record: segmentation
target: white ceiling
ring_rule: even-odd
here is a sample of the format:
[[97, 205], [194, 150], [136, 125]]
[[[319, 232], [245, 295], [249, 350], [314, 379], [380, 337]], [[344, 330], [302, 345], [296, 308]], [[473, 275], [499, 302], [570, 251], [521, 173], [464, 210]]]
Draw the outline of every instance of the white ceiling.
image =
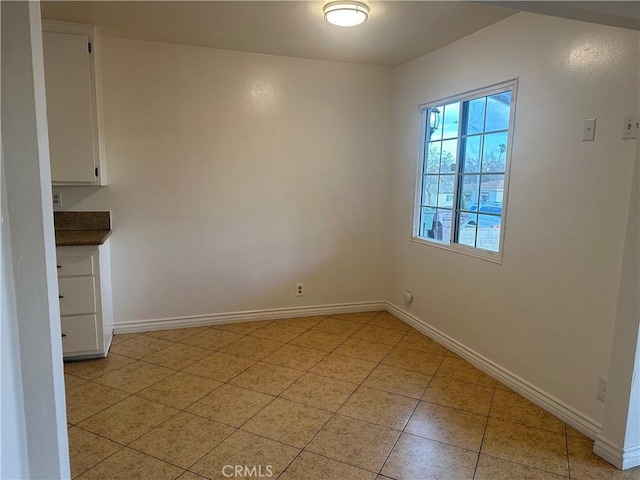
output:
[[640, 30], [640, 1], [636, 0], [618, 1], [591, 1], [483, 1], [484, 4], [514, 8], [520, 10], [578, 20], [588, 22], [597, 23], [631, 29]]
[[42, 17], [46, 19], [94, 24], [99, 26], [103, 35], [287, 56], [388, 66], [398, 66], [466, 36], [514, 14], [520, 10], [640, 30], [640, 1], [634, 1], [385, 1], [365, 0], [371, 10], [369, 20], [362, 25], [351, 28], [336, 27], [324, 21], [321, 8], [331, 0], [275, 1], [41, 1]]
[[46, 19], [95, 24], [104, 36], [123, 37], [190, 45], [306, 58], [390, 66], [400, 65], [468, 35], [516, 13], [512, 10], [475, 3], [455, 2], [392, 1], [388, 2], [368, 1], [371, 8], [369, 20], [365, 24], [351, 28], [343, 28], [330, 25], [323, 19], [322, 8], [326, 1], [109, 1], [42, 1], [42, 16]]

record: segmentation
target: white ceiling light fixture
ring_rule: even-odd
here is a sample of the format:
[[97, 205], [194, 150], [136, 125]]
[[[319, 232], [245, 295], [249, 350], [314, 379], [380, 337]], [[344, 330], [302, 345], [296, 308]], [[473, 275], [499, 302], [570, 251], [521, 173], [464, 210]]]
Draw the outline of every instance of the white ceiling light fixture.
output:
[[369, 13], [369, 7], [363, 3], [354, 1], [337, 1], [326, 4], [324, 8], [324, 18], [330, 23], [337, 26], [346, 27], [355, 26], [363, 23], [367, 20]]

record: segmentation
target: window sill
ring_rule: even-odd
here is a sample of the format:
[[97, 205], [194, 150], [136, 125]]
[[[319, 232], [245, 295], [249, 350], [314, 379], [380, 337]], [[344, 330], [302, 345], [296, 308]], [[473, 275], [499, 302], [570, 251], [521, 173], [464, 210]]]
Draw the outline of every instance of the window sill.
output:
[[410, 241], [417, 243], [434, 247], [460, 254], [483, 260], [496, 264], [502, 264], [502, 255], [498, 253], [493, 253], [489, 252], [485, 253], [483, 251], [476, 249], [471, 249], [460, 246], [455, 246], [434, 242], [417, 237], [411, 237]]

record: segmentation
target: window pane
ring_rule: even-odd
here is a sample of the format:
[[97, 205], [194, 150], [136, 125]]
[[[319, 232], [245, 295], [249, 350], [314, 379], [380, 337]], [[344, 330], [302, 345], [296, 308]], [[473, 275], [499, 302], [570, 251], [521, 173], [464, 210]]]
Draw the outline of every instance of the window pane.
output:
[[508, 135], [507, 131], [502, 133], [490, 134], [484, 136], [482, 167], [483, 172], [505, 172], [506, 154]]
[[475, 247], [476, 239], [477, 215], [468, 213], [461, 212], [460, 214], [458, 236], [458, 243], [469, 246]]
[[482, 97], [468, 102], [467, 122], [466, 129], [466, 134], [483, 133], [484, 120], [486, 97]]
[[501, 217], [499, 216], [480, 214], [478, 219], [476, 247], [496, 252], [499, 250], [500, 233], [501, 225]]
[[509, 125], [511, 98], [511, 91], [504, 92], [487, 97], [487, 105], [486, 124], [485, 131], [507, 130]]
[[430, 108], [427, 112], [427, 123], [426, 127], [427, 141], [436, 140], [440, 140], [442, 137], [442, 133], [443, 113], [444, 107], [442, 106]]
[[434, 221], [434, 227], [432, 232], [433, 236], [429, 237], [442, 242], [449, 243], [450, 239], [452, 222], [452, 211], [447, 209], [442, 209], [438, 208], [436, 214]]
[[437, 204], [438, 180], [438, 175], [423, 175], [422, 194], [422, 199], [421, 204], [435, 207]]
[[440, 169], [440, 173], [444, 174], [448, 174], [455, 173], [455, 169], [457, 150], [457, 140], [447, 140], [442, 142], [441, 165]]
[[424, 169], [423, 173], [439, 173], [440, 160], [441, 142], [432, 142], [427, 144], [425, 148], [425, 156], [423, 169]]
[[476, 248], [483, 250], [485, 256], [490, 257], [489, 252], [499, 252], [506, 200], [504, 196], [507, 173], [507, 147], [511, 141], [509, 128], [512, 117], [511, 104], [515, 99], [511, 90], [516, 87], [514, 80], [497, 87], [490, 87], [467, 94], [463, 94], [445, 104], [433, 105], [423, 109], [421, 116], [423, 135], [421, 175], [419, 182], [421, 187], [415, 230], [420, 237], [447, 246], [452, 242], [466, 247], [452, 248], [461, 252]]
[[502, 210], [504, 187], [504, 175], [483, 175], [481, 178], [480, 193], [480, 208], [479, 213], [501, 214]]
[[444, 207], [453, 208], [453, 197], [454, 183], [455, 175], [441, 175], [440, 177], [438, 195], [438, 207]]
[[479, 195], [479, 191], [480, 175], [463, 175], [459, 194], [460, 200], [459, 208], [463, 210], [477, 211], [477, 206]]
[[459, 102], [447, 105], [446, 105], [444, 109], [443, 132], [443, 138], [456, 138], [458, 135], [459, 120], [460, 110], [460, 103]]
[[425, 238], [434, 238], [432, 229], [436, 210], [432, 208], [428, 207], [422, 207], [421, 212], [419, 230], [419, 236]]
[[463, 173], [472, 173], [480, 171], [480, 156], [482, 135], [477, 135], [464, 139], [464, 154], [462, 170]]

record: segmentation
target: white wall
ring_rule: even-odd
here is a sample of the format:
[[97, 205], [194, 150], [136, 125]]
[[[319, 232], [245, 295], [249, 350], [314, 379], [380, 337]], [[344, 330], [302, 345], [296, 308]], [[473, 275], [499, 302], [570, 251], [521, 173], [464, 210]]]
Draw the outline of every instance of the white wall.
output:
[[620, 468], [629, 468], [640, 464], [640, 382], [637, 377], [640, 366], [640, 204], [640, 147], [636, 154], [624, 247], [612, 347], [602, 431], [594, 451]]
[[[10, 254], [11, 267], [3, 265], [2, 272], [3, 294], [9, 294], [10, 308], [2, 309], [3, 319], [7, 315], [9, 340], [16, 340], [9, 353], [14, 383], [8, 387], [9, 397], [17, 408], [16, 419], [3, 434], [2, 455], [9, 452], [4, 443], [6, 433], [13, 436], [20, 450], [9, 466], [13, 473], [24, 470], [28, 463], [28, 479], [70, 478], [59, 306], [55, 261], [55, 245], [51, 197], [46, 194], [51, 184], [49, 159], [40, 10], [38, 2], [2, 2], [1, 54], [2, 58], [1, 85], [1, 114], [3, 191], [6, 186], [6, 206], [2, 211], [11, 227], [1, 233], [10, 235], [9, 244], [3, 244], [2, 255]], [[3, 348], [3, 383], [5, 353]], [[24, 423], [20, 422], [22, 410], [24, 414]], [[10, 253], [4, 250], [10, 245]], [[14, 390], [21, 387], [21, 393]]]
[[[395, 135], [390, 219], [391, 273], [389, 301], [402, 306], [401, 293], [408, 288], [414, 292], [412, 314], [563, 402], [595, 425], [602, 420], [603, 404], [595, 399], [598, 377], [607, 378], [636, 141], [621, 139], [623, 117], [633, 113], [638, 104], [639, 32], [521, 13], [403, 66], [396, 70], [394, 88], [394, 119]], [[418, 105], [513, 78], [519, 77], [507, 223], [502, 265], [410, 241], [416, 165]], [[596, 141], [581, 142], [583, 119], [597, 117]]]
[[[1, 189], [0, 255], [0, 382], [0, 478], [10, 479], [29, 478], [28, 465], [25, 415], [20, 354], [20, 348], [14, 288], [5, 176], [3, 167], [0, 174], [1, 180]], [[3, 164], [2, 144], [0, 135], [0, 164]]]
[[[108, 184], [106, 188], [63, 189], [66, 210], [108, 209], [112, 211], [112, 264], [115, 323], [139, 320], [274, 308], [384, 300], [386, 289], [386, 233], [391, 141], [391, 69], [340, 63], [315, 61], [104, 37], [102, 55]], [[305, 282], [305, 297], [295, 298], [296, 282]]]

